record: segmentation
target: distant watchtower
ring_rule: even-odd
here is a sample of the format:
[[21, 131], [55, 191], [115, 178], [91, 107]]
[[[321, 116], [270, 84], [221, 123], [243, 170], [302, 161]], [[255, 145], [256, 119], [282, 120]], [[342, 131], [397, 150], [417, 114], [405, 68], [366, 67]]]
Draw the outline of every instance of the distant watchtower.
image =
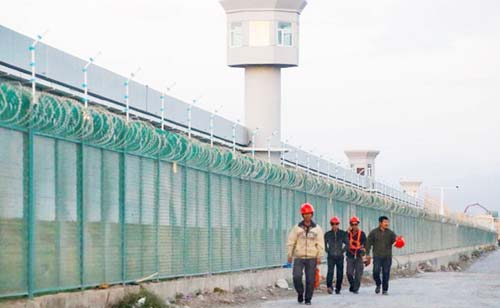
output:
[[371, 177], [375, 177], [375, 160], [380, 151], [368, 150], [346, 150], [345, 153], [348, 158], [350, 166], [357, 174], [364, 175]]
[[[227, 16], [227, 60], [230, 67], [245, 68], [245, 124], [250, 133], [258, 128], [253, 147], [265, 149], [267, 145], [267, 138], [273, 135], [271, 142], [272, 147], [280, 147], [281, 111], [281, 68], [298, 66], [299, 50], [299, 17], [307, 2], [303, 0], [221, 0], [220, 3], [226, 12]], [[276, 152], [272, 157], [275, 163], [279, 157]]]

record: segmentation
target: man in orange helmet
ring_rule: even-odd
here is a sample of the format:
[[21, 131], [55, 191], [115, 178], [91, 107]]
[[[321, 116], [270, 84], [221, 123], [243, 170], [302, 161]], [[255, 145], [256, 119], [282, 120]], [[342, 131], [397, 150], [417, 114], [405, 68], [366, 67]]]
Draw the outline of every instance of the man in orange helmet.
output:
[[[287, 243], [288, 263], [291, 263], [293, 258], [293, 283], [298, 295], [298, 302], [301, 303], [305, 301], [305, 305], [310, 305], [314, 289], [315, 275], [316, 267], [320, 264], [324, 251], [324, 240], [323, 231], [320, 226], [313, 221], [314, 209], [311, 204], [306, 203], [301, 206], [301, 213], [303, 220], [298, 224], [294, 226], [290, 232]], [[302, 280], [303, 272], [305, 272], [306, 287], [304, 292], [304, 286]]]
[[[396, 242], [397, 236], [393, 231], [389, 229], [389, 218], [385, 216], [381, 216], [379, 219], [379, 226], [370, 232], [367, 240], [366, 249], [367, 257], [370, 258], [370, 251], [373, 246], [373, 278], [376, 284], [375, 294], [379, 294], [381, 285], [382, 285], [382, 295], [388, 295], [390, 273], [392, 262], [392, 245]], [[382, 271], [382, 282], [380, 278], [381, 269]]]
[[364, 269], [364, 262], [363, 258], [365, 254], [366, 235], [359, 227], [360, 220], [357, 216], [352, 216], [350, 220], [350, 227], [347, 234], [348, 237], [349, 245], [346, 255], [347, 255], [347, 275], [350, 286], [349, 291], [357, 295], [361, 284], [361, 279]]
[[344, 254], [349, 244], [347, 236], [347, 233], [339, 228], [340, 223], [340, 219], [336, 216], [330, 219], [331, 230], [325, 233], [324, 237], [325, 245], [325, 251], [327, 252], [328, 270], [326, 282], [327, 286], [327, 290], [329, 294], [333, 294], [333, 279], [335, 267], [337, 268], [336, 277], [335, 293], [340, 294], [343, 279], [344, 259]]

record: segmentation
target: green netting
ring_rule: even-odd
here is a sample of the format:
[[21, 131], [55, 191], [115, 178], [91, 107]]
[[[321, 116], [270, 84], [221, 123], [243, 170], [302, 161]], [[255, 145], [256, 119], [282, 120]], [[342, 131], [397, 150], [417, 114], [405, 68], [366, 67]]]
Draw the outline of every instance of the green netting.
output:
[[24, 205], [24, 137], [22, 133], [12, 130], [1, 129], [0, 134], [0, 242], [0, 294], [16, 294], [26, 292], [27, 284], [27, 254], [26, 219], [26, 209]]
[[395, 232], [406, 235], [407, 246], [397, 253], [405, 254], [484, 244], [495, 242], [496, 235], [490, 231], [434, 216], [418, 208], [412, 208], [333, 181], [268, 163], [189, 139], [182, 135], [161, 130], [145, 122], [129, 121], [100, 107], [85, 107], [71, 99], [40, 93], [36, 104], [31, 103], [30, 92], [16, 84], [0, 83], [0, 297], [40, 293], [93, 286], [103, 283], [124, 283], [157, 273], [156, 279], [279, 266], [286, 261], [285, 243], [289, 228], [299, 220], [298, 206], [305, 201], [313, 203], [316, 209], [315, 218], [320, 225], [327, 226], [329, 217], [336, 214], [345, 222], [351, 214], [361, 216], [363, 230], [376, 227], [378, 215], [390, 215]]

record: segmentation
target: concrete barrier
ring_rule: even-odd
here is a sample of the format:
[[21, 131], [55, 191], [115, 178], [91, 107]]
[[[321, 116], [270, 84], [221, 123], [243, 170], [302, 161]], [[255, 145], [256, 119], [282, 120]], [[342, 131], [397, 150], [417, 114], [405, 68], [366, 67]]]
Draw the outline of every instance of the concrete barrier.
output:
[[393, 258], [393, 262], [392, 267], [404, 266], [409, 269], [413, 270], [417, 269], [418, 265], [425, 262], [429, 262], [435, 270], [439, 270], [443, 266], [448, 267], [449, 262], [454, 262], [458, 261], [461, 255], [465, 255], [470, 258], [473, 251], [484, 248], [479, 246], [473, 246], [471, 247], [461, 248], [425, 253], [403, 256], [398, 256]]

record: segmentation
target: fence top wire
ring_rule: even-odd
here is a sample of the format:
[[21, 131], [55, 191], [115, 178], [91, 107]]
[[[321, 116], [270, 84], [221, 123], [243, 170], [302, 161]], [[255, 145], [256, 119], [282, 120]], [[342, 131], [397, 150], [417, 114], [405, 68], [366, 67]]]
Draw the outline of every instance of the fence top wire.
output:
[[441, 217], [422, 208], [412, 207], [336, 181], [309, 174], [303, 171], [280, 166], [220, 147], [213, 147], [195, 139], [190, 139], [183, 135], [160, 129], [145, 121], [139, 120], [131, 120], [127, 121], [125, 117], [99, 106], [86, 107], [76, 100], [39, 91], [34, 105], [31, 92], [19, 83], [0, 80], [0, 125], [14, 129], [23, 130], [30, 129], [41, 134], [83, 143], [101, 148], [184, 164], [188, 166], [235, 177], [239, 177], [291, 189], [304, 191], [308, 193], [364, 206], [383, 210], [406, 216], [421, 217], [442, 222], [474, 226], [468, 222], [459, 221], [449, 217]]

